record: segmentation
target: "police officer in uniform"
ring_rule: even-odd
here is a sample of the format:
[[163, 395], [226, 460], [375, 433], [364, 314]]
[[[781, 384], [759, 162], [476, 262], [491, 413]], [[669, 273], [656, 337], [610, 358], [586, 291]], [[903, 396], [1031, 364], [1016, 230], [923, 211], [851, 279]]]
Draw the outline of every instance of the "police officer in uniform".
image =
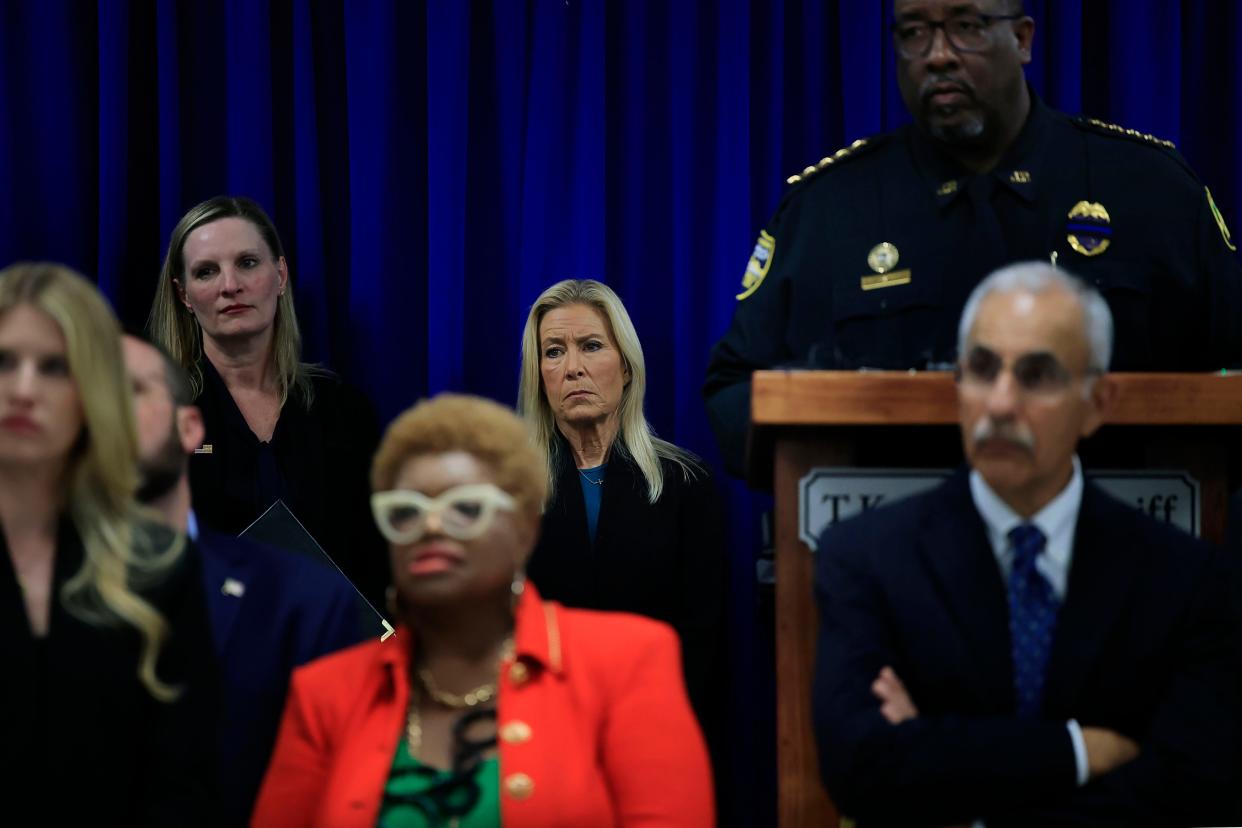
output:
[[1022, 66], [1030, 61], [1034, 24], [1018, 0], [896, 0], [894, 31], [900, 91], [915, 123], [891, 133], [857, 141], [789, 179], [792, 186], [759, 239], [748, 265], [731, 327], [713, 350], [704, 391], [711, 420], [730, 471], [741, 475], [753, 370], [774, 367], [917, 369], [949, 367], [955, 357], [956, 322], [969, 292], [988, 272], [1014, 260], [1047, 259], [1095, 284], [1109, 302], [1117, 326], [1113, 370], [1211, 370], [1242, 361], [1242, 272], [1230, 234], [1208, 191], [1170, 142], [1090, 119], [1070, 117], [1046, 107], [1026, 84]]

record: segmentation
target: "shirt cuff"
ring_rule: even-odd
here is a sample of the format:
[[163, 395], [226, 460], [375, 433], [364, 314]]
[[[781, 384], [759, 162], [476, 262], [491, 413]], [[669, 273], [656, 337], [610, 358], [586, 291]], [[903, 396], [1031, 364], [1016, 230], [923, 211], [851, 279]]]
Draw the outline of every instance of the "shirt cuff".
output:
[[1081, 787], [1089, 781], [1089, 769], [1087, 752], [1085, 742], [1080, 725], [1076, 720], [1070, 718], [1067, 722], [1067, 727], [1071, 740], [1075, 757], [1077, 785]]

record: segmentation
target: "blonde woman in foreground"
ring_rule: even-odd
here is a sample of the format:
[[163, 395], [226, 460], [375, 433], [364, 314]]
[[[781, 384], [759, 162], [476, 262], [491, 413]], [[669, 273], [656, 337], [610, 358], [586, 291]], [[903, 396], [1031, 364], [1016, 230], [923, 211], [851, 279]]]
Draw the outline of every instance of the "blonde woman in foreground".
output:
[[97, 289], [62, 265], [16, 264], [0, 272], [0, 594], [0, 660], [6, 677], [0, 684], [0, 713], [4, 735], [0, 773], [6, 789], [47, 824], [104, 826], [209, 825], [213, 662], [198, 562], [182, 539], [141, 520], [132, 495], [137, 485], [136, 440], [116, 321]]

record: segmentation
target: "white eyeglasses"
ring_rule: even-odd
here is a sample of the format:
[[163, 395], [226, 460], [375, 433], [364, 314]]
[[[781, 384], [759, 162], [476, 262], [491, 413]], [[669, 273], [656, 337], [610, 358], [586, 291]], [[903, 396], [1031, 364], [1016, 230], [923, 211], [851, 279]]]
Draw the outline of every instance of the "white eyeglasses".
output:
[[459, 485], [433, 498], [413, 490], [394, 490], [374, 493], [371, 498], [372, 512], [378, 527], [390, 543], [401, 545], [413, 543], [425, 534], [428, 521], [433, 515], [437, 517], [443, 533], [459, 540], [470, 540], [486, 532], [494, 519], [497, 510], [514, 511], [517, 505], [512, 497], [492, 483]]

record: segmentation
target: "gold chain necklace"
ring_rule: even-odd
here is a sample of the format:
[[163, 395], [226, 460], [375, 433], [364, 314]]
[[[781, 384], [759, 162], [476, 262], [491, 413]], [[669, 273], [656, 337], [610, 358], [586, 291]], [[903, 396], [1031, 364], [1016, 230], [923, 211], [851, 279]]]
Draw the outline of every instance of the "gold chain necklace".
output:
[[[440, 688], [428, 667], [421, 667], [416, 674], [419, 682], [431, 700], [447, 708], [457, 710], [472, 708], [490, 701], [496, 697], [498, 683], [494, 680], [483, 684], [461, 695], [455, 694]], [[512, 658], [515, 652], [513, 639], [510, 635], [502, 643], [498, 660], [498, 666]]]
[[[411, 692], [405, 732], [408, 753], [412, 759], [421, 762], [420, 756], [422, 737], [422, 728], [420, 706], [421, 699], [417, 686], [411, 688]], [[460, 822], [459, 817], [451, 817], [449, 824], [450, 828], [459, 828]]]
[[421, 716], [419, 709], [420, 698], [416, 688], [412, 688], [406, 726], [406, 734], [407, 748], [411, 757], [417, 759], [421, 748], [422, 735]]
[[[419, 711], [419, 699], [417, 691], [413, 690], [411, 694], [411, 698], [406, 727], [406, 734], [407, 748], [411, 758], [419, 761], [419, 754], [422, 738], [421, 715]], [[456, 816], [450, 819], [450, 828], [459, 828], [460, 822]]]
[[427, 668], [420, 668], [417, 674], [421, 685], [431, 699], [442, 706], [456, 710], [471, 708], [489, 701], [494, 698], [497, 690], [497, 685], [495, 681], [483, 684], [462, 695], [457, 695], [441, 689], [436, 684], [433, 676]]

